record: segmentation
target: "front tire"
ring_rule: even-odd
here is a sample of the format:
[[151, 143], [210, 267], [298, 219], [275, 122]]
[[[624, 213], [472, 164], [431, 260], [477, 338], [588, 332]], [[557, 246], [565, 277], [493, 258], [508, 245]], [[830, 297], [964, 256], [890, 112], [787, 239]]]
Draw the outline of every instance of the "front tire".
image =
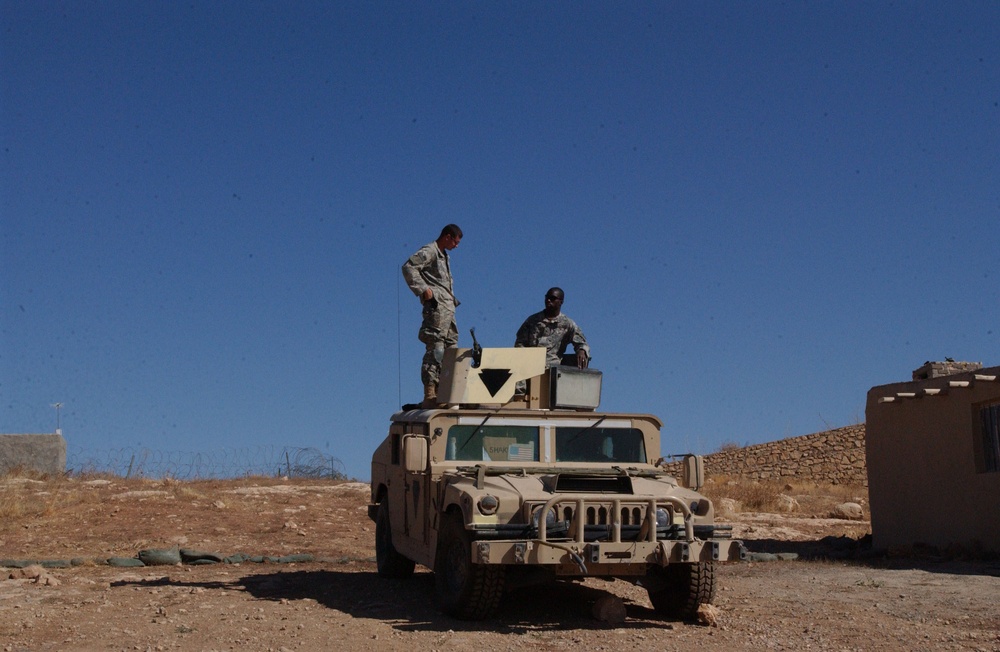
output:
[[689, 564], [671, 564], [664, 568], [659, 568], [652, 572], [655, 576], [652, 583], [654, 588], [648, 590], [649, 599], [656, 611], [665, 617], [693, 620], [701, 604], [712, 604], [716, 594], [715, 567], [713, 561]]
[[466, 620], [479, 620], [489, 617], [497, 608], [503, 595], [505, 575], [501, 567], [474, 563], [471, 558], [472, 538], [460, 519], [450, 514], [444, 516], [439, 536], [434, 570], [437, 595], [442, 610], [449, 615]]
[[396, 550], [393, 543], [387, 498], [383, 498], [378, 507], [375, 531], [377, 572], [380, 576], [397, 579], [409, 578], [414, 572], [415, 562], [405, 557]]

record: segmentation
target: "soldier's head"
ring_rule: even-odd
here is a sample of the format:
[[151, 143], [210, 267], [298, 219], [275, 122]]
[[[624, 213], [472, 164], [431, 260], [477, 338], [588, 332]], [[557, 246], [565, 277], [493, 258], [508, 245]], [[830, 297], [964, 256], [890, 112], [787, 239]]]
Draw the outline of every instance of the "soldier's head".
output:
[[462, 230], [455, 224], [447, 224], [442, 230], [437, 241], [439, 248], [446, 251], [453, 249], [457, 247], [463, 236]]
[[553, 287], [548, 290], [545, 295], [545, 311], [546, 316], [550, 317], [559, 316], [564, 299], [564, 293], [562, 289], [557, 287]]

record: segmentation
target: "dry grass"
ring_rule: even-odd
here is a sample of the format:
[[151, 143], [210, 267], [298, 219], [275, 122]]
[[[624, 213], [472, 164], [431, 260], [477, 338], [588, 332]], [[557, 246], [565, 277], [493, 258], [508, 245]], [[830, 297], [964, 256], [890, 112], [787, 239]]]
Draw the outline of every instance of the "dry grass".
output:
[[[772, 513], [786, 513], [792, 511], [800, 515], [822, 517], [829, 516], [834, 507], [845, 502], [855, 502], [866, 508], [868, 500], [867, 487], [855, 485], [836, 485], [789, 478], [767, 481], [759, 481], [738, 477], [719, 475], [710, 477], [702, 492], [716, 502], [727, 497], [738, 503], [741, 511]], [[788, 498], [793, 499], [796, 506], [790, 510]]]
[[0, 475], [0, 530], [6, 525], [10, 525], [19, 519], [43, 519], [67, 512], [73, 512], [95, 503], [98, 499], [85, 483], [94, 480], [107, 480], [118, 484], [123, 479], [112, 476], [91, 474], [84, 476], [43, 475], [33, 471], [16, 469]]
[[[43, 518], [91, 504], [96, 498], [88, 488], [88, 482], [107, 480], [123, 491], [156, 489], [169, 492], [178, 500], [189, 502], [203, 500], [225, 487], [235, 486], [315, 483], [317, 480], [264, 477], [194, 480], [131, 478], [96, 473], [47, 477], [33, 472], [16, 471], [0, 476], [0, 523], [29, 518]], [[768, 481], [755, 481], [736, 476], [716, 475], [710, 477], [702, 492], [716, 502], [724, 498], [735, 500], [742, 512], [789, 513], [787, 497], [794, 499], [796, 506], [792, 511], [798, 515], [826, 517], [836, 505], [846, 502], [857, 502], [867, 509], [867, 488], [862, 486], [823, 484], [790, 478]]]
[[15, 519], [30, 517], [40, 517], [54, 514], [59, 508], [63, 498], [57, 488], [61, 478], [52, 479], [33, 472], [15, 470], [0, 477], [0, 523], [11, 522]]

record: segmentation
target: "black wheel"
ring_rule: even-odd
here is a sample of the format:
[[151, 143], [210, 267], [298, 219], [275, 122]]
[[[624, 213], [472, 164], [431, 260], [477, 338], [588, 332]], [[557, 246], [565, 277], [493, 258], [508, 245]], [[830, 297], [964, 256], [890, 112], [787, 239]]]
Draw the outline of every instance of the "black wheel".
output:
[[401, 579], [410, 577], [414, 571], [415, 563], [398, 552], [393, 545], [387, 498], [383, 498], [378, 507], [375, 531], [377, 568], [378, 574], [384, 577], [397, 578]]
[[503, 595], [505, 575], [501, 567], [473, 563], [471, 556], [472, 538], [458, 518], [452, 515], [445, 515], [439, 535], [434, 569], [437, 594], [442, 611], [459, 619], [476, 620], [487, 618], [495, 611]]
[[651, 573], [648, 595], [655, 610], [664, 616], [688, 620], [695, 619], [699, 605], [712, 603], [716, 594], [715, 577], [715, 569], [713, 561], [689, 564], [671, 564], [664, 568], [658, 568]]

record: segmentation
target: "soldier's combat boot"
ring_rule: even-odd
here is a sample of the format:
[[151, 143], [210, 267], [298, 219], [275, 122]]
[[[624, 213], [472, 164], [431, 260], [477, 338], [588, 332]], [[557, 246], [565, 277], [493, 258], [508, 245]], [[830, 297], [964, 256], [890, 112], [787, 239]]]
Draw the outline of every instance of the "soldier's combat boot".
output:
[[429, 408], [437, 407], [437, 384], [430, 384], [424, 385], [424, 399], [421, 405], [424, 409]]

